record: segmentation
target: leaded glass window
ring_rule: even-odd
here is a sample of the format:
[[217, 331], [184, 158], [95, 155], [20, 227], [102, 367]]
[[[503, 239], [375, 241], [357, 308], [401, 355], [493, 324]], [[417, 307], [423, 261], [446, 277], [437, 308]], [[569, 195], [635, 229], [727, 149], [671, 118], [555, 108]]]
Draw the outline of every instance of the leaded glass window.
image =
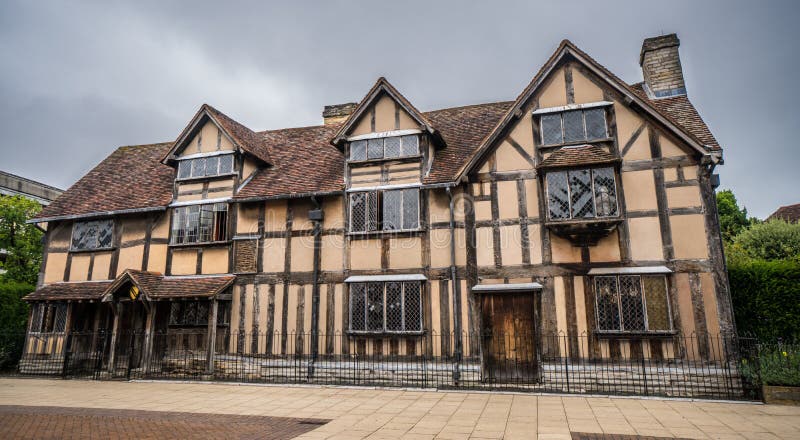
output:
[[180, 159], [178, 166], [178, 179], [184, 179], [210, 177], [225, 175], [233, 173], [233, 169], [234, 157], [232, 153], [226, 153], [226, 154], [201, 157], [190, 159]]
[[109, 219], [92, 221], [76, 222], [73, 227], [71, 245], [71, 250], [81, 250], [106, 249], [112, 247], [113, 231], [113, 220]]
[[173, 212], [171, 244], [184, 244], [223, 241], [227, 240], [227, 203], [214, 203], [212, 204], [201, 204], [175, 208]]
[[584, 142], [608, 138], [604, 108], [590, 108], [583, 110], [573, 110], [543, 114], [540, 118], [541, 141], [543, 145], [557, 145], [565, 143]]
[[650, 331], [671, 331], [671, 323], [667, 292], [666, 277], [662, 275], [620, 275], [618, 276], [599, 276], [594, 279], [595, 288], [597, 325], [599, 331], [645, 332]]
[[618, 212], [614, 172], [613, 168], [597, 168], [593, 169], [580, 169], [565, 171], [554, 171], [546, 174], [549, 220], [587, 219], [618, 216]]
[[419, 155], [419, 135], [406, 135], [404, 136], [395, 136], [365, 140], [357, 140], [350, 142], [350, 152], [349, 161], [357, 161], [387, 159]]
[[358, 232], [413, 230], [419, 228], [419, 188], [408, 188], [407, 189], [360, 192], [350, 193], [350, 232]]
[[[170, 306], [169, 325], [176, 326], [207, 326], [209, 315], [209, 302], [204, 300], [196, 300], [194, 301], [173, 301]], [[218, 307], [217, 314], [217, 320], [220, 324], [220, 317], [222, 314], [222, 322], [225, 322], [224, 313], [224, 307]]]
[[350, 330], [354, 332], [388, 333], [418, 332], [422, 331], [422, 308], [421, 283], [417, 281], [411, 282], [392, 281], [386, 282], [353, 283], [349, 285], [350, 293]]
[[31, 327], [30, 331], [36, 333], [41, 333], [61, 332], [65, 331], [67, 303], [57, 303], [51, 304], [41, 303], [34, 306], [31, 321]]

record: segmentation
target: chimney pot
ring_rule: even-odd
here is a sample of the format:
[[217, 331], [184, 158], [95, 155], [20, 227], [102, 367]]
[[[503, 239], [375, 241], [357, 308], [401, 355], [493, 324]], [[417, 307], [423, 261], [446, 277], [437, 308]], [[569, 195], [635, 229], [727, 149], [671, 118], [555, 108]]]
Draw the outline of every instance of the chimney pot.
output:
[[357, 106], [357, 103], [351, 103], [331, 105], [325, 105], [322, 113], [324, 125], [328, 125], [341, 123], [351, 115]]
[[685, 95], [686, 91], [684, 79], [678, 50], [680, 42], [676, 34], [671, 34], [644, 39], [640, 54], [640, 65], [642, 69], [647, 93], [656, 98]]

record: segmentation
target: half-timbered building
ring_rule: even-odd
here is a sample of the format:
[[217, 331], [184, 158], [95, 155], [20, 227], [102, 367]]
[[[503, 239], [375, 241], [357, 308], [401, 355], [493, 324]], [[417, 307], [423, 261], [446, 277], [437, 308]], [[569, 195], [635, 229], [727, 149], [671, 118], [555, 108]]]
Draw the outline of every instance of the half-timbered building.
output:
[[[705, 335], [735, 334], [715, 202], [715, 167], [722, 163], [722, 149], [687, 97], [675, 34], [645, 40], [639, 58], [645, 81], [627, 84], [569, 41], [563, 41], [515, 100], [422, 111], [382, 77], [359, 102], [325, 107], [323, 125], [256, 132], [203, 104], [174, 142], [120, 147], [32, 220], [48, 226], [39, 288], [25, 298], [32, 306], [25, 353], [57, 359], [67, 351], [65, 335], [94, 335], [69, 342], [99, 352], [98, 364], [111, 370], [122, 355], [128, 368], [155, 367], [167, 347], [207, 354], [204, 370], [220, 369], [212, 353], [244, 356], [310, 355], [323, 360], [353, 356], [473, 359], [485, 368], [494, 365], [495, 378], [537, 375], [542, 359], [554, 356], [599, 359], [662, 358], [693, 354], [712, 361], [718, 354]], [[692, 346], [674, 345], [674, 335], [700, 335]], [[516, 360], [511, 372], [498, 367], [503, 359]]]

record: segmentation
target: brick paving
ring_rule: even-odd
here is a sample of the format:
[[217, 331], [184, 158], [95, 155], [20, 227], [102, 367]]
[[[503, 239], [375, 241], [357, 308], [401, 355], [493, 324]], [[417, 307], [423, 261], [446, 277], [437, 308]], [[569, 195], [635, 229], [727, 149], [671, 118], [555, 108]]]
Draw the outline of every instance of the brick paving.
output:
[[[593, 440], [630, 440], [636, 438], [745, 439], [761, 440], [800, 439], [800, 407], [741, 403], [656, 399], [542, 395], [516, 393], [489, 393], [306, 386], [273, 386], [200, 383], [84, 381], [80, 380], [0, 379], [0, 405], [67, 407], [109, 410], [195, 413], [192, 417], [205, 421], [252, 416], [331, 420], [323, 425], [299, 434], [298, 439], [512, 439], [573, 440], [576, 436]], [[0, 426], [0, 438], [3, 438], [4, 426]]]
[[0, 434], [2, 438], [25, 439], [232, 439], [266, 439], [273, 440], [290, 439], [324, 425], [328, 420], [262, 416], [207, 414], [127, 409], [71, 408], [67, 407], [0, 405]]

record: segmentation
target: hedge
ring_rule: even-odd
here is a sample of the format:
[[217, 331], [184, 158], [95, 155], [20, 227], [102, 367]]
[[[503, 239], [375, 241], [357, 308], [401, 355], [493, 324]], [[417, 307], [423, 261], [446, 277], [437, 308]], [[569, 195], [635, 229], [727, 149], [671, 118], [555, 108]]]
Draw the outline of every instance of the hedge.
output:
[[10, 282], [2, 282], [0, 286], [0, 371], [15, 365], [21, 354], [24, 341], [24, 333], [26, 329], [28, 317], [28, 305], [21, 298], [35, 289], [35, 287], [24, 283]]
[[733, 304], [738, 333], [742, 336], [757, 336], [761, 341], [790, 340], [800, 340], [800, 261], [773, 261], [753, 260], [729, 265], [728, 270]]

